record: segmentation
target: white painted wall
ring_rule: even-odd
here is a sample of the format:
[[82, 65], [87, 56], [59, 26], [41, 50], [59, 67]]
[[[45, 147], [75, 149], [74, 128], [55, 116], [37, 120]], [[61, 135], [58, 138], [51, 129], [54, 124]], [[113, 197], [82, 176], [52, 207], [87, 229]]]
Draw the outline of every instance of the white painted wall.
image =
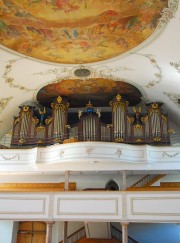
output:
[[[140, 243], [176, 243], [180, 242], [180, 224], [170, 223], [130, 223], [128, 226], [128, 235], [132, 238]], [[112, 223], [115, 227], [121, 231], [122, 231], [122, 229], [120, 223]]]
[[12, 243], [16, 243], [17, 239], [17, 234], [19, 227], [19, 222], [15, 221], [13, 223], [12, 238]]
[[0, 220], [0, 243], [12, 243], [12, 239], [13, 225], [13, 221], [9, 221], [8, 219], [8, 221]]
[[165, 177], [161, 178], [161, 182], [180, 182], [180, 174], [175, 174], [173, 175], [166, 175]]
[[174, 132], [176, 133], [171, 133], [170, 136], [171, 144], [173, 145], [180, 144], [180, 127], [171, 120], [169, 120], [169, 129], [174, 129]]
[[151, 224], [146, 223], [142, 224], [137, 223], [135, 224], [130, 224], [128, 227], [128, 234], [133, 238], [139, 242], [142, 243], [176, 243], [180, 242], [180, 225], [178, 224], [166, 224], [168, 223], [162, 224], [155, 224], [157, 223]]
[[[55, 227], [53, 229], [53, 234], [52, 243], [56, 243], [62, 240], [63, 240], [63, 231], [64, 223], [63, 221], [59, 221], [58, 223], [58, 220], [55, 224]], [[68, 231], [67, 233], [68, 237], [70, 235], [79, 229], [84, 226], [84, 222], [68, 222], [68, 227], [67, 231]]]

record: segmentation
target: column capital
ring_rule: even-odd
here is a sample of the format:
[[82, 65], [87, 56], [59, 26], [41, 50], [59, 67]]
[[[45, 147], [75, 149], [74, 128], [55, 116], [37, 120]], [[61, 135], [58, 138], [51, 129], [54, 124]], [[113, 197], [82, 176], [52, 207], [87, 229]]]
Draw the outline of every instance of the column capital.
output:
[[130, 223], [128, 222], [121, 222], [119, 223], [123, 226], [126, 226]]
[[46, 221], [44, 222], [48, 225], [52, 225], [56, 222], [54, 221]]

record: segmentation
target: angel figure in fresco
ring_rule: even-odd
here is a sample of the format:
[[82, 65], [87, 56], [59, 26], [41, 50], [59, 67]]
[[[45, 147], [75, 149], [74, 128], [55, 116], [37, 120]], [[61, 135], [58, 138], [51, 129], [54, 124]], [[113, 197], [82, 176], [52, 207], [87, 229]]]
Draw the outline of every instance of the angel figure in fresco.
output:
[[68, 12], [74, 11], [79, 9], [79, 6], [78, 6], [71, 4], [69, 0], [55, 0], [55, 9], [57, 10], [61, 10], [65, 12], [66, 13], [70, 13]]

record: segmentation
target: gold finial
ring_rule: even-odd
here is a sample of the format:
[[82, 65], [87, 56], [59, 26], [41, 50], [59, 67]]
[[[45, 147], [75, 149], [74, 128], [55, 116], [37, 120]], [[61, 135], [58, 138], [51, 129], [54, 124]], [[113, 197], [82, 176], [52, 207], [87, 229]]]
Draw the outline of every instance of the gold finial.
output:
[[122, 98], [120, 94], [118, 93], [116, 96], [116, 100], [119, 102], [121, 99]]
[[88, 104], [86, 104], [86, 108], [93, 108], [93, 106], [89, 100]]
[[46, 113], [46, 109], [45, 106], [42, 112], [40, 108], [39, 109], [39, 113], [40, 115], [44, 115]]
[[25, 105], [24, 107], [23, 105], [23, 112], [25, 112], [29, 111], [29, 106]]
[[62, 102], [62, 97], [60, 96], [57, 97], [57, 102], [60, 103]]
[[155, 102], [151, 104], [152, 109], [157, 109], [158, 107], [158, 103]]

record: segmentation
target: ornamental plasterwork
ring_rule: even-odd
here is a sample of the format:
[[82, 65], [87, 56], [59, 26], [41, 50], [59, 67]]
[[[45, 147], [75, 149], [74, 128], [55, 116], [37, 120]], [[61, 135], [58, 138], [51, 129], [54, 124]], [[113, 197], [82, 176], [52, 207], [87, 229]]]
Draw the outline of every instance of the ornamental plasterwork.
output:
[[178, 62], [170, 62], [170, 65], [176, 69], [179, 74], [180, 72], [180, 61]]
[[134, 54], [145, 57], [146, 58], [149, 60], [153, 67], [156, 71], [154, 74], [155, 78], [155, 79], [149, 82], [148, 83], [148, 84], [143, 87], [149, 88], [152, 88], [153, 87], [157, 84], [159, 84], [162, 80], [162, 70], [160, 66], [158, 65], [156, 60], [153, 55], [149, 54], [145, 54], [133, 53]]
[[178, 156], [180, 153], [180, 152], [179, 152], [172, 154], [168, 154], [168, 153], [164, 151], [162, 155], [163, 157], [167, 157], [172, 158]]
[[[112, 74], [119, 71], [126, 71], [133, 70], [133, 69], [123, 66], [118, 67], [114, 68], [110, 68], [109, 66], [102, 66], [95, 68], [90, 67], [88, 66], [80, 65], [79, 67], [73, 68], [66, 68], [66, 67], [50, 69], [44, 72], [40, 72], [32, 74], [34, 75], [40, 75], [45, 76], [50, 74], [54, 74], [56, 76], [47, 84], [57, 83], [67, 79], [79, 79], [86, 80], [90, 78], [104, 78], [111, 79], [115, 81], [119, 81], [119, 78], [118, 78]], [[77, 70], [88, 70], [90, 74], [86, 77], [80, 76], [79, 77], [75, 74]], [[123, 80], [122, 78], [121, 81]]]
[[178, 2], [180, 1], [176, 0], [169, 0], [168, 3], [168, 8], [165, 8], [163, 9], [161, 15], [163, 16], [159, 19], [159, 23], [158, 28], [162, 28], [163, 26], [167, 25], [170, 20], [170, 19], [174, 18], [175, 13], [178, 7]]
[[178, 100], [180, 99], [180, 94], [179, 93], [167, 92], [162, 92], [167, 96], [168, 96], [171, 101], [176, 105], [179, 106]]
[[9, 103], [10, 101], [13, 97], [9, 97], [7, 98], [0, 98], [0, 113], [4, 110]]
[[122, 149], [118, 148], [115, 153], [116, 154], [118, 158], [120, 158], [122, 154]]
[[4, 160], [14, 160], [16, 157], [18, 161], [19, 159], [19, 155], [17, 154], [10, 157], [2, 154], [1, 155]]
[[64, 154], [65, 151], [62, 149], [59, 151], [59, 157], [62, 158]]
[[10, 76], [10, 74], [12, 70], [14, 64], [18, 61], [23, 59], [25, 58], [19, 58], [17, 59], [13, 59], [8, 61], [8, 63], [5, 67], [5, 71], [2, 77], [4, 78], [5, 82], [5, 83], [9, 85], [9, 87], [14, 88], [16, 88], [20, 90], [28, 92], [30, 91], [34, 91], [34, 89], [29, 89], [19, 84], [15, 84], [14, 82], [14, 78]]
[[86, 146], [85, 148], [85, 152], [89, 155], [92, 153], [95, 148], [94, 146]]

